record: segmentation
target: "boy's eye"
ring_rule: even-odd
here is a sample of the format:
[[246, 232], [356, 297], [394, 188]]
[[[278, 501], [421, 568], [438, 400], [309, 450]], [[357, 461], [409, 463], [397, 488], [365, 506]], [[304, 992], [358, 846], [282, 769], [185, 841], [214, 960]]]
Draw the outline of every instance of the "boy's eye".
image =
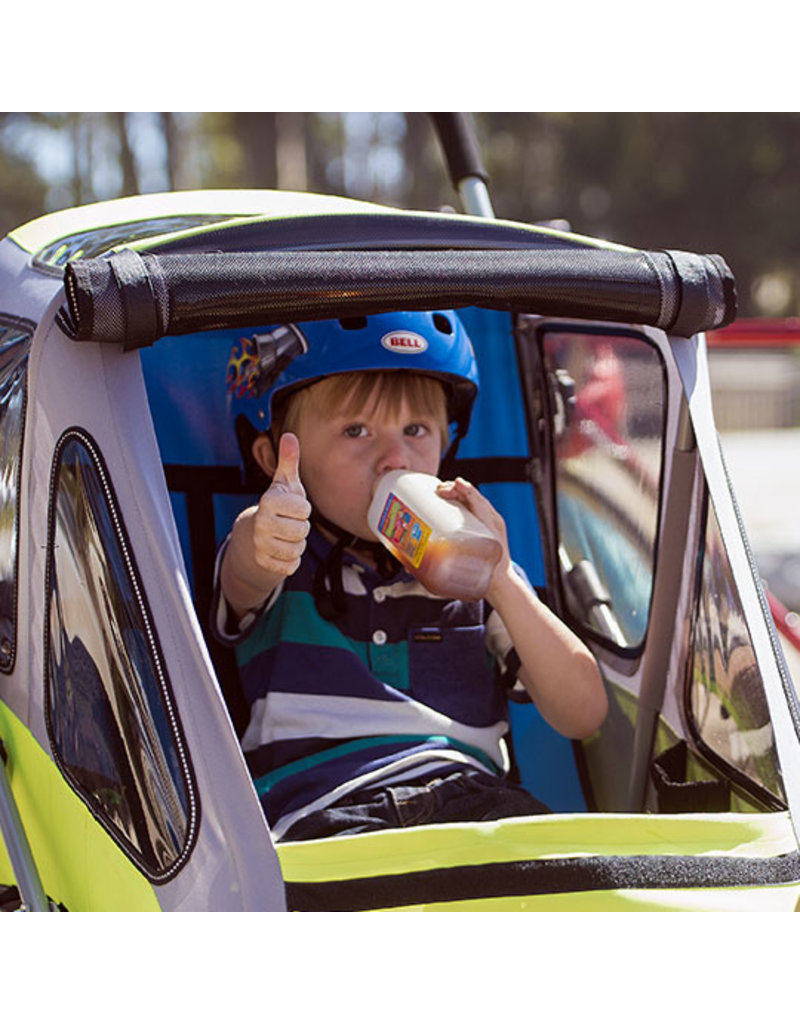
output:
[[429, 432], [429, 428], [423, 423], [412, 423], [405, 428], [405, 432], [408, 436], [417, 437], [423, 436]]
[[366, 429], [363, 424], [355, 423], [345, 427], [343, 432], [346, 437], [353, 438], [364, 436]]

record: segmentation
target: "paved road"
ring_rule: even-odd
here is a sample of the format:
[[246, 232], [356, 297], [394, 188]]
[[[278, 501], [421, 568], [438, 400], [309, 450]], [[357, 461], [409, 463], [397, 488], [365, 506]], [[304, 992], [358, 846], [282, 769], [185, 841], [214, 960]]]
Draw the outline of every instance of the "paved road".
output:
[[800, 429], [722, 433], [721, 437], [723, 450], [738, 501], [742, 510], [748, 535], [755, 552], [800, 555]]
[[[746, 432], [726, 432], [721, 434], [722, 448], [755, 557], [762, 575], [771, 590], [789, 608], [800, 613], [800, 429], [758, 430]], [[784, 644], [790, 669], [796, 685], [800, 682], [800, 653]]]

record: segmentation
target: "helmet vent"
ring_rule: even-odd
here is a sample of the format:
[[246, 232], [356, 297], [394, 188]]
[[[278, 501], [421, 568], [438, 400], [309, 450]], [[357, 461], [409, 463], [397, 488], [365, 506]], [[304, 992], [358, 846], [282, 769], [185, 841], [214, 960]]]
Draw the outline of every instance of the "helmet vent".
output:
[[453, 325], [447, 316], [440, 313], [434, 313], [433, 318], [433, 322], [436, 328], [442, 333], [452, 335], [453, 333]]
[[367, 326], [367, 318], [362, 316], [356, 316], [358, 317], [341, 318], [339, 322], [343, 329], [348, 330], [364, 330]]

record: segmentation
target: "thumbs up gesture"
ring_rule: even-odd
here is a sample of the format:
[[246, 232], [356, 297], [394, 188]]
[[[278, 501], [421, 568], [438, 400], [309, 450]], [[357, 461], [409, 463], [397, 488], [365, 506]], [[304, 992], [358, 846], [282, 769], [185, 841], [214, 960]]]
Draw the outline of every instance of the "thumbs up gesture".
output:
[[280, 439], [277, 464], [271, 485], [261, 498], [253, 522], [253, 541], [255, 562], [264, 569], [279, 576], [290, 576], [298, 569], [305, 546], [310, 524], [311, 507], [299, 475], [300, 449], [298, 437], [291, 433], [284, 433]]
[[311, 507], [299, 475], [300, 449], [298, 438], [288, 432], [281, 437], [273, 480], [257, 505], [247, 509], [236, 519], [224, 556], [220, 573], [222, 589], [231, 608], [239, 614], [260, 606], [283, 579], [297, 571], [310, 528]]
[[278, 453], [278, 461], [274, 473], [271, 487], [280, 486], [293, 493], [305, 497], [305, 491], [299, 476], [300, 453], [299, 439], [292, 433], [284, 433], [280, 439]]

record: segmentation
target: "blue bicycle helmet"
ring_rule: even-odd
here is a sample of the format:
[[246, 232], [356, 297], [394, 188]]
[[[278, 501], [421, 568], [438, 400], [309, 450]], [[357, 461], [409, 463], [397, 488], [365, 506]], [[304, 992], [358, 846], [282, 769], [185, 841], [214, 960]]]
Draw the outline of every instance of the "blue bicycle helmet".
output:
[[[254, 435], [271, 428], [275, 400], [331, 375], [351, 372], [406, 371], [429, 375], [443, 381], [452, 441], [445, 456], [453, 461], [460, 439], [466, 434], [478, 386], [477, 367], [472, 345], [458, 316], [452, 311], [429, 312], [400, 312], [279, 326], [263, 334], [240, 338], [232, 348], [227, 368], [227, 385], [230, 407], [242, 457], [245, 483], [258, 487], [260, 471], [251, 453]], [[337, 539], [328, 556], [317, 568], [313, 589], [315, 603], [322, 617], [335, 622], [344, 613], [345, 601], [342, 579], [342, 558], [345, 547], [354, 546], [373, 552], [378, 570], [388, 580], [400, 567], [381, 543], [356, 538], [313, 510], [312, 519]]]
[[[330, 375], [350, 372], [403, 370], [434, 376], [444, 383], [448, 401], [448, 416], [454, 441], [466, 435], [478, 385], [477, 365], [471, 343], [459, 318], [452, 310], [426, 312], [398, 312], [280, 326], [266, 333], [240, 338], [231, 351], [227, 369], [227, 384], [231, 416], [235, 424], [243, 416], [257, 432], [268, 430], [272, 421], [275, 400]], [[242, 439], [241, 427], [236, 431]]]

